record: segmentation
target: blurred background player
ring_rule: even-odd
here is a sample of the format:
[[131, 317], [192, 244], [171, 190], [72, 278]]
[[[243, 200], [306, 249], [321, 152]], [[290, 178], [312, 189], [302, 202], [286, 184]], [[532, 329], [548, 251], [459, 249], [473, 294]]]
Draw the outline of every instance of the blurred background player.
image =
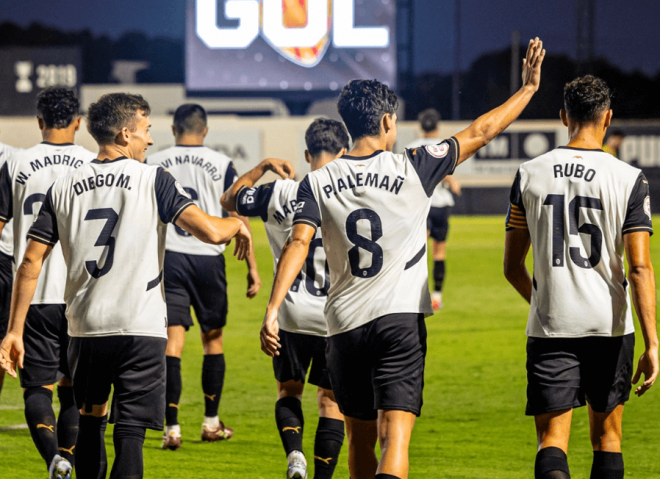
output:
[[[226, 323], [228, 309], [224, 251], [225, 245], [205, 244], [181, 228], [170, 223], [166, 243], [164, 281], [168, 314], [168, 323], [166, 415], [166, 428], [163, 439], [163, 448], [175, 450], [181, 446], [181, 432], [178, 419], [179, 403], [182, 391], [181, 360], [185, 339], [185, 333], [193, 323], [190, 309], [192, 304], [200, 326], [204, 355], [202, 370], [202, 383], [205, 405], [205, 412], [201, 432], [201, 440], [210, 442], [232, 438], [234, 431], [217, 418], [223, 388], [226, 367], [223, 349], [223, 329]], [[196, 104], [183, 104], [174, 113], [172, 131], [175, 138], [175, 146], [149, 156], [147, 162], [167, 169], [202, 210], [219, 217], [226, 215], [220, 204], [221, 196], [236, 181], [237, 173], [229, 157], [203, 146], [208, 130], [206, 110]], [[257, 293], [261, 284], [253, 251], [248, 258], [248, 285], [247, 296], [252, 299]], [[249, 230], [249, 221], [243, 218], [245, 225]]]
[[47, 191], [39, 216], [28, 232], [29, 239], [25, 255], [17, 272], [8, 334], [0, 348], [0, 365], [14, 376], [23, 362], [22, 326], [44, 261], [54, 247], [61, 242], [68, 271], [66, 278], [66, 300], [71, 340], [69, 354], [76, 403], [82, 412], [76, 449], [76, 473], [79, 478], [105, 478], [107, 466], [104, 437], [110, 391], [114, 388], [110, 422], [115, 424], [113, 435], [115, 458], [110, 479], [143, 477], [142, 449], [147, 428], [162, 430], [165, 406], [165, 351], [167, 343], [167, 311], [162, 283], [166, 227], [173, 222], [206, 243], [225, 244], [235, 237], [235, 252], [241, 260], [250, 250], [250, 234], [240, 220], [232, 218], [223, 219], [207, 215], [194, 204], [170, 174], [162, 168], [143, 164], [145, 151], [152, 142], [150, 134], [149, 105], [141, 96], [117, 93], [103, 96], [88, 108], [88, 129], [99, 146], [99, 157], [58, 181]]
[[[567, 454], [573, 408], [588, 404], [591, 441], [594, 452], [591, 479], [623, 479], [624, 470], [621, 446], [623, 408], [630, 395], [635, 340], [633, 320], [623, 258], [623, 250], [630, 266], [628, 278], [645, 345], [633, 383], [644, 373], [645, 381], [635, 392], [640, 396], [651, 387], [658, 374], [658, 340], [656, 328], [656, 304], [655, 281], [649, 246], [652, 229], [648, 181], [640, 170], [603, 153], [602, 141], [612, 116], [609, 87], [601, 79], [587, 75], [565, 85], [561, 118], [569, 133], [569, 144], [522, 164], [513, 183], [507, 225], [504, 270], [508, 280], [530, 305], [527, 333], [527, 415], [535, 416], [538, 444], [535, 468], [535, 479], [566, 479], [570, 477]], [[531, 245], [534, 256], [534, 278], [530, 277], [524, 262]]]
[[[332, 391], [326, 364], [327, 328], [324, 309], [330, 284], [320, 228], [311, 244], [305, 263], [288, 294], [286, 301], [281, 305], [278, 316], [280, 331], [281, 354], [272, 359], [278, 387], [278, 398], [275, 409], [276, 423], [288, 460], [287, 478], [307, 478], [307, 463], [302, 449], [304, 421], [301, 403], [305, 380], [309, 369], [309, 383], [318, 387], [319, 423], [316, 431], [314, 451], [315, 472], [314, 479], [328, 479], [332, 477], [344, 439], [344, 421]], [[230, 191], [223, 196], [223, 206], [229, 211], [235, 210], [242, 215], [261, 218], [264, 223], [276, 269], [283, 247], [291, 232], [299, 183], [292, 180], [293, 168], [289, 163], [278, 160], [267, 160], [238, 179]], [[317, 119], [308, 128], [305, 135], [306, 147], [305, 157], [313, 172], [346, 153], [349, 145], [348, 134], [342, 122], [326, 119]], [[268, 170], [277, 173], [285, 179], [253, 187]]]
[[[409, 467], [409, 445], [416, 418], [421, 412], [426, 350], [426, 329], [424, 317], [432, 314], [426, 260], [426, 222], [433, 192], [442, 179], [512, 123], [525, 108], [539, 87], [541, 66], [545, 53], [539, 38], [531, 40], [523, 66], [523, 86], [504, 104], [480, 117], [466, 129], [442, 143], [406, 151], [399, 155], [391, 153], [397, 137], [397, 97], [389, 88], [375, 80], [353, 80], [343, 88], [338, 104], [340, 114], [354, 142], [350, 153], [307, 175], [299, 187], [291, 238], [282, 252], [261, 332], [262, 350], [271, 356], [278, 355], [281, 347], [277, 318], [279, 309], [305, 261], [318, 227], [323, 227], [323, 237], [332, 283], [325, 309], [329, 337], [326, 357], [334, 393], [345, 419], [349, 444], [349, 468], [351, 479], [407, 479]], [[379, 463], [374, 449], [378, 439], [382, 455]]]
[[[431, 198], [431, 206], [427, 222], [427, 235], [432, 238], [433, 276], [434, 289], [431, 295], [432, 306], [434, 311], [439, 310], [443, 305], [442, 290], [445, 277], [446, 240], [449, 227], [449, 219], [451, 208], [455, 204], [453, 195], [460, 196], [461, 192], [460, 184], [449, 174], [440, 183], [435, 189]], [[419, 114], [419, 120], [423, 135], [405, 147], [411, 149], [440, 143], [439, 133], [440, 129], [439, 124], [441, 117], [437, 110], [430, 108]]]
[[[25, 417], [36, 447], [50, 469], [50, 473], [65, 476], [69, 473], [73, 464], [79, 413], [75, 405], [67, 358], [68, 338], [64, 296], [67, 271], [61, 247], [56, 246], [43, 266], [44, 273], [38, 283], [28, 311], [23, 336], [25, 347], [25, 363], [20, 375], [21, 385], [24, 389]], [[0, 172], [0, 228], [13, 217], [14, 235], [14, 254], [19, 265], [27, 248], [27, 233], [37, 215], [51, 185], [56, 179], [69, 174], [95, 158], [95, 154], [72, 143], [81, 124], [80, 105], [73, 91], [62, 87], [51, 87], [41, 92], [37, 98], [38, 123], [44, 141], [31, 148], [13, 153]], [[52, 406], [53, 384], [59, 380], [57, 391], [61, 406], [57, 421]]]
[[602, 150], [618, 158], [621, 145], [626, 135], [620, 130], [614, 130], [609, 134], [605, 143], [602, 148]]

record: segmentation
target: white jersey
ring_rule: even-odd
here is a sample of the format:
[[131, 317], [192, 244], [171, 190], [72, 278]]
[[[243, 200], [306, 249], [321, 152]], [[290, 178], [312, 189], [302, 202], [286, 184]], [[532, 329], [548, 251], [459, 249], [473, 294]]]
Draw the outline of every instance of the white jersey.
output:
[[533, 337], [621, 336], [634, 332], [630, 301], [623, 260], [623, 236], [627, 233], [652, 230], [648, 183], [641, 171], [600, 150], [589, 150], [560, 147], [520, 166], [512, 188], [507, 229], [528, 228], [533, 249], [534, 267], [531, 304], [526, 335]]
[[162, 283], [166, 228], [167, 223], [175, 221], [184, 209], [193, 204], [171, 175], [161, 168], [122, 157], [114, 160], [94, 161], [54, 183], [45, 200], [44, 205], [28, 236], [46, 244], [60, 244], [68, 270], [65, 293], [69, 334], [73, 337], [95, 337], [125, 335], [167, 338], [167, 317], [164, 288]]
[[[95, 158], [95, 154], [80, 146], [72, 144], [55, 144], [43, 142], [34, 147], [14, 153], [0, 171], [0, 195], [2, 199], [0, 207], [0, 220], [5, 221], [13, 218], [15, 267], [19, 266], [27, 247], [27, 234], [46, 197], [46, 193], [54, 181], [73, 172]], [[66, 267], [60, 246], [55, 246], [43, 265], [34, 296], [31, 304], [64, 304], [64, 285], [66, 277]]]
[[[221, 196], [234, 182], [237, 178], [237, 173], [230, 159], [225, 155], [203, 146], [175, 146], [149, 156], [147, 162], [152, 165], [158, 165], [168, 170], [200, 208], [210, 215], [221, 217], [226, 216], [220, 204]], [[204, 243], [175, 225], [169, 224], [166, 245], [167, 250], [179, 253], [199, 255], [221, 255], [225, 249], [225, 245], [213, 245]]]
[[379, 151], [368, 157], [344, 156], [307, 175], [299, 187], [294, 224], [308, 224], [314, 227], [322, 226], [322, 237], [330, 271], [330, 286], [325, 312], [329, 336], [354, 329], [382, 316], [397, 313], [422, 313], [428, 316], [433, 313], [430, 300], [426, 255], [427, 235], [426, 230], [431, 196], [438, 183], [454, 170], [459, 154], [459, 144], [452, 138], [443, 143], [406, 151], [402, 154]]
[[[288, 332], [318, 336], [327, 336], [327, 324], [323, 313], [330, 284], [329, 273], [320, 228], [314, 240], [310, 243], [309, 252], [305, 264], [288, 293], [278, 312], [278, 321], [280, 328]], [[242, 188], [236, 196], [236, 210], [240, 215], [250, 217], [260, 217], [264, 222], [274, 262], [275, 272], [284, 245], [291, 233], [296, 204], [299, 183], [292, 180], [278, 180], [272, 183], [265, 184], [255, 188]]]
[[[451, 207], [455, 205], [454, 197], [448, 186], [445, 182], [440, 182], [436, 187], [431, 198], [431, 206], [439, 208], [446, 207]], [[439, 144], [441, 140], [437, 138], [430, 138], [422, 137], [412, 142], [406, 146], [406, 149], [413, 149], [426, 146]]]
[[[13, 223], [8, 221], [3, 228], [0, 238], [0, 252], [13, 257]], [[7, 160], [14, 152], [18, 151], [18, 149], [0, 142], [0, 168], [5, 164]]]

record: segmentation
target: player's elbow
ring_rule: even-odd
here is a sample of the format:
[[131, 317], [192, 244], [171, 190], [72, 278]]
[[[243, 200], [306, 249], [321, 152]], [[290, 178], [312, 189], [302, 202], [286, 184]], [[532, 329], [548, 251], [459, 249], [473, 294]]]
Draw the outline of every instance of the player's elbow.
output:
[[505, 258], [503, 264], [503, 272], [505, 277], [509, 283], [515, 283], [517, 279], [521, 277], [521, 267], [520, 263], [514, 263]]
[[636, 285], [646, 283], [651, 280], [654, 280], [654, 273], [652, 264], [641, 263], [639, 264], [630, 264], [628, 274], [631, 284]]
[[221, 203], [222, 208], [229, 212], [234, 212], [235, 210], [235, 206], [233, 200], [233, 198], [229, 190], [222, 195], [220, 203]]

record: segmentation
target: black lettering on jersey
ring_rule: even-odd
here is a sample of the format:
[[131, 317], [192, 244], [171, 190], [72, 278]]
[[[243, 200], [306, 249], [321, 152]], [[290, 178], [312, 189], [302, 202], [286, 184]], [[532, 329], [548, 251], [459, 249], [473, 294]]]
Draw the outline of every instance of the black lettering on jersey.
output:
[[291, 210], [289, 210], [288, 206], [285, 204], [283, 208], [283, 212], [285, 216], [287, 216], [291, 214]]
[[53, 163], [48, 156], [45, 156], [44, 159], [44, 166], [52, 166], [53, 164]]
[[[178, 165], [189, 163], [195, 166], [199, 167], [203, 170], [216, 182], [221, 180], [223, 176], [213, 164], [211, 161], [206, 162], [202, 157], [199, 157], [186, 155], [184, 156], [179, 156], [175, 157], [175, 163]], [[165, 168], [172, 165], [172, 161], [169, 159], [164, 162], [161, 162], [161, 165]]]
[[115, 186], [120, 188], [131, 189], [130, 182], [130, 175], [121, 174], [117, 179], [116, 184], [115, 183], [115, 175], [111, 173], [107, 175], [100, 174], [95, 177], [89, 177], [75, 183], [73, 187], [76, 196], [80, 196], [82, 193], [103, 187], [111, 187]]
[[356, 186], [359, 187], [363, 186], [362, 177], [363, 177], [363, 173], [357, 173], [356, 176]]
[[343, 192], [341, 191], [348, 188], [343, 180], [344, 179], [339, 178], [337, 181], [337, 187], [338, 185], [337, 192], [339, 193]]
[[166, 161], [161, 162], [161, 165], [164, 167], [162, 168], [167, 168], [171, 166], [172, 164], [172, 160], [168, 158], [168, 159], [164, 160]]
[[377, 187], [378, 183], [378, 174], [374, 174], [368, 173], [366, 177], [365, 184], [365, 186]]
[[30, 162], [31, 167], [33, 172], [38, 170], [41, 168], [43, 168], [43, 166], [39, 160], [38, 159], [33, 162]]
[[28, 180], [28, 176], [24, 173], [19, 171], [16, 181], [18, 184], [25, 185], [25, 182]]
[[130, 176], [126, 175], [125, 177], [123, 173], [118, 177], [117, 182], [117, 187], [129, 188], [129, 186]]
[[282, 212], [277, 211], [273, 214], [273, 218], [277, 221], [278, 224], [281, 224], [284, 219], [290, 215], [295, 214], [296, 210], [297, 200], [291, 200], [287, 206], [286, 202], [283, 206]]
[[559, 164], [553, 165], [554, 178], [571, 177], [578, 179], [583, 179], [588, 182], [591, 182], [594, 178], [597, 172], [593, 169], [589, 169], [585, 171], [585, 166], [581, 164], [567, 163], [563, 165]]
[[277, 211], [276, 211], [273, 217], [277, 222], [280, 225], [285, 218], [285, 216], [284, 215]]
[[405, 179], [404, 177], [398, 176], [397, 177], [394, 181], [392, 186], [390, 190], [390, 192], [394, 193], [398, 195], [401, 188]]
[[345, 190], [353, 190], [357, 187], [370, 187], [382, 189], [398, 195], [405, 180], [403, 176], [398, 176], [393, 180], [387, 175], [379, 176], [379, 174], [368, 173], [364, 179], [364, 173], [357, 173], [355, 176], [351, 175], [344, 178], [338, 178], [335, 185], [331, 184], [325, 185], [322, 188], [327, 198], [330, 198], [331, 194], [337, 195], [341, 193]]
[[327, 198], [330, 198], [330, 193], [335, 193], [332, 185], [325, 185], [323, 188]]
[[381, 189], [389, 190], [389, 176], [387, 175], [386, 174], [383, 178], [379, 187]]

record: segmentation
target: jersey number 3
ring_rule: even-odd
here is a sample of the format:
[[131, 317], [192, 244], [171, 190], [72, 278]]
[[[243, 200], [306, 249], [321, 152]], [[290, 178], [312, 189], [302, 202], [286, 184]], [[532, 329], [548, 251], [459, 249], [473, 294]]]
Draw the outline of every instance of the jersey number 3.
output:
[[[364, 278], [370, 278], [376, 276], [381, 270], [383, 266], [383, 250], [376, 242], [383, 236], [381, 219], [375, 211], [364, 208], [352, 212], [347, 218], [346, 223], [346, 233], [349, 240], [355, 246], [348, 251], [348, 257], [351, 268], [351, 272], [353, 276]], [[371, 232], [371, 239], [364, 237], [358, 233], [357, 226], [359, 220], [364, 220], [369, 223]], [[371, 253], [371, 265], [366, 268], [360, 268], [360, 248]]]
[[115, 245], [115, 238], [111, 235], [120, 216], [111, 208], [90, 209], [85, 217], [85, 221], [105, 219], [106, 222], [94, 245], [98, 247], [108, 247], [106, 258], [103, 267], [99, 269], [98, 261], [94, 260], [85, 262], [86, 269], [91, 276], [97, 279], [109, 272], [113, 265]]

